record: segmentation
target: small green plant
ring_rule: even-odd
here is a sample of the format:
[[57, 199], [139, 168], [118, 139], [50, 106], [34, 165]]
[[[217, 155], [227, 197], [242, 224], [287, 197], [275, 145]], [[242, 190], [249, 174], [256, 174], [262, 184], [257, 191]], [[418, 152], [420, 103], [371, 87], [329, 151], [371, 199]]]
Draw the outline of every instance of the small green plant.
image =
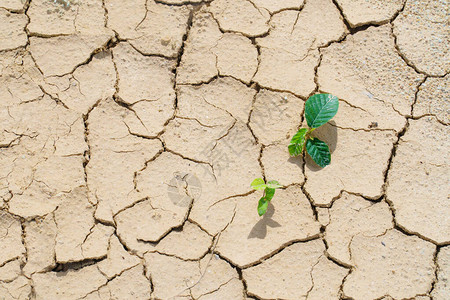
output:
[[261, 216], [265, 214], [269, 203], [272, 199], [275, 193], [275, 189], [282, 187], [277, 181], [273, 180], [269, 181], [266, 184], [262, 178], [257, 178], [251, 183], [251, 187], [256, 190], [264, 190], [264, 196], [259, 200], [258, 205], [258, 209], [257, 209], [259, 216]]
[[305, 147], [308, 154], [309, 154], [316, 164], [323, 168], [331, 163], [331, 156], [328, 145], [319, 139], [310, 135], [317, 128], [325, 124], [335, 116], [338, 110], [339, 105], [339, 101], [337, 97], [330, 94], [316, 94], [307, 99], [305, 106], [305, 117], [309, 128], [302, 128], [293, 136], [289, 145], [288, 144], [288, 149], [291, 156], [297, 156], [302, 154]]

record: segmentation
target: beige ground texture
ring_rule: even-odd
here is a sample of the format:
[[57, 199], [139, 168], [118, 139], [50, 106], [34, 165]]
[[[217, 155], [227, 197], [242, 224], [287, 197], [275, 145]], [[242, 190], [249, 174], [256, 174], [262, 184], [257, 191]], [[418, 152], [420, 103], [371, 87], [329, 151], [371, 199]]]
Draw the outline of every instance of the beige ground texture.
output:
[[[0, 0], [0, 299], [84, 300], [131, 299], [206, 299], [401, 300], [450, 300], [450, 89], [449, 0], [13, 0]], [[321, 170], [309, 157], [290, 158], [286, 149], [289, 140], [302, 124], [305, 100], [316, 92], [332, 93], [340, 98], [340, 109], [333, 121], [314, 132], [331, 146], [332, 164]], [[264, 217], [257, 216], [256, 206], [261, 193], [251, 190], [250, 182], [259, 176], [282, 183]]]

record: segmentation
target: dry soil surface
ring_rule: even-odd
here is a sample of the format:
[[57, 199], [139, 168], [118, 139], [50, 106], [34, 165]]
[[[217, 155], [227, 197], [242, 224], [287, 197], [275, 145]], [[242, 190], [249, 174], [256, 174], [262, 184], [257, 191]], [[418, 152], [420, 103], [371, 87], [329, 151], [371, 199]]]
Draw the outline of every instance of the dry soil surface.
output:
[[[123, 299], [261, 299], [450, 300], [450, 201], [449, 146], [450, 100], [449, 0], [53, 0], [0, 0], [0, 299], [90, 300]], [[340, 98], [340, 109], [333, 121], [315, 132], [332, 147], [332, 164], [322, 170], [308, 157], [290, 158], [286, 149], [290, 138], [303, 123], [304, 100], [316, 92], [332, 93]], [[256, 206], [261, 193], [251, 190], [250, 183], [255, 177], [278, 180], [282, 184], [264, 217], [257, 216]]]

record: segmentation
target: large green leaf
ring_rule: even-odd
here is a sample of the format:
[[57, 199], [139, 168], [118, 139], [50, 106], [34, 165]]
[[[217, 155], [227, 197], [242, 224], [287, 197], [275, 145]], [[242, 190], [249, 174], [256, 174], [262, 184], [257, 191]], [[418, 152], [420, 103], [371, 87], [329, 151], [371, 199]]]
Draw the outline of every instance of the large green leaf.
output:
[[265, 193], [265, 198], [267, 201], [271, 201], [275, 193], [275, 189], [271, 188], [267, 187], [269, 188], [266, 188]]
[[276, 189], [282, 187], [282, 186], [279, 182], [275, 180], [272, 180], [267, 182], [267, 187], [272, 189]]
[[324, 142], [318, 139], [318, 138], [314, 138], [312, 139], [308, 139], [306, 143], [306, 148], [308, 153], [317, 165], [318, 165], [323, 168], [328, 165], [329, 165], [331, 161], [331, 157], [328, 145]]
[[256, 179], [251, 183], [251, 187], [256, 190], [264, 190], [267, 186], [262, 178], [258, 178]]
[[288, 149], [291, 156], [297, 156], [301, 154], [303, 150], [305, 142], [305, 138], [308, 131], [308, 129], [306, 128], [301, 128], [292, 138], [289, 145], [288, 144]]
[[308, 126], [312, 128], [317, 128], [323, 125], [333, 118], [336, 114], [338, 110], [339, 105], [339, 101], [337, 97], [330, 94], [315, 94], [308, 99], [305, 104], [305, 115], [307, 122]]
[[265, 197], [263, 197], [259, 200], [258, 207], [258, 212], [259, 216], [261, 216], [265, 214], [268, 206], [269, 202]]

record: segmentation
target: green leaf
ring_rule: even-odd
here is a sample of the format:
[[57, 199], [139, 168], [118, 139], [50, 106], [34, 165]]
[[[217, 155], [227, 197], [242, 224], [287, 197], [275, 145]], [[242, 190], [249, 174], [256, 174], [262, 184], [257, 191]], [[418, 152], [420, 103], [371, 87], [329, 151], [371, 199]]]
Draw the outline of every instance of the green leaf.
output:
[[297, 156], [301, 154], [303, 150], [305, 142], [305, 138], [308, 131], [308, 129], [306, 128], [301, 128], [292, 138], [289, 145], [288, 146], [289, 154], [292, 156]]
[[329, 165], [331, 161], [331, 157], [328, 145], [324, 142], [318, 139], [318, 138], [315, 138], [307, 140], [306, 144], [306, 148], [308, 153], [317, 165], [318, 165], [323, 168], [328, 165]]
[[265, 197], [263, 197], [259, 200], [258, 207], [258, 212], [259, 216], [261, 216], [265, 214], [268, 206], [269, 202]]
[[267, 187], [265, 190], [265, 198], [267, 201], [271, 201], [275, 193], [275, 189]]
[[270, 180], [272, 181], [268, 181], [267, 184], [267, 188], [276, 189], [282, 187], [281, 183], [280, 185], [279, 182], [275, 180]]
[[336, 114], [338, 110], [339, 105], [339, 101], [337, 97], [330, 94], [315, 94], [308, 99], [305, 104], [305, 115], [307, 122], [308, 126], [312, 128], [317, 128], [323, 125], [333, 118]]
[[256, 179], [251, 183], [251, 187], [256, 190], [264, 190], [267, 186], [262, 178], [258, 178]]

